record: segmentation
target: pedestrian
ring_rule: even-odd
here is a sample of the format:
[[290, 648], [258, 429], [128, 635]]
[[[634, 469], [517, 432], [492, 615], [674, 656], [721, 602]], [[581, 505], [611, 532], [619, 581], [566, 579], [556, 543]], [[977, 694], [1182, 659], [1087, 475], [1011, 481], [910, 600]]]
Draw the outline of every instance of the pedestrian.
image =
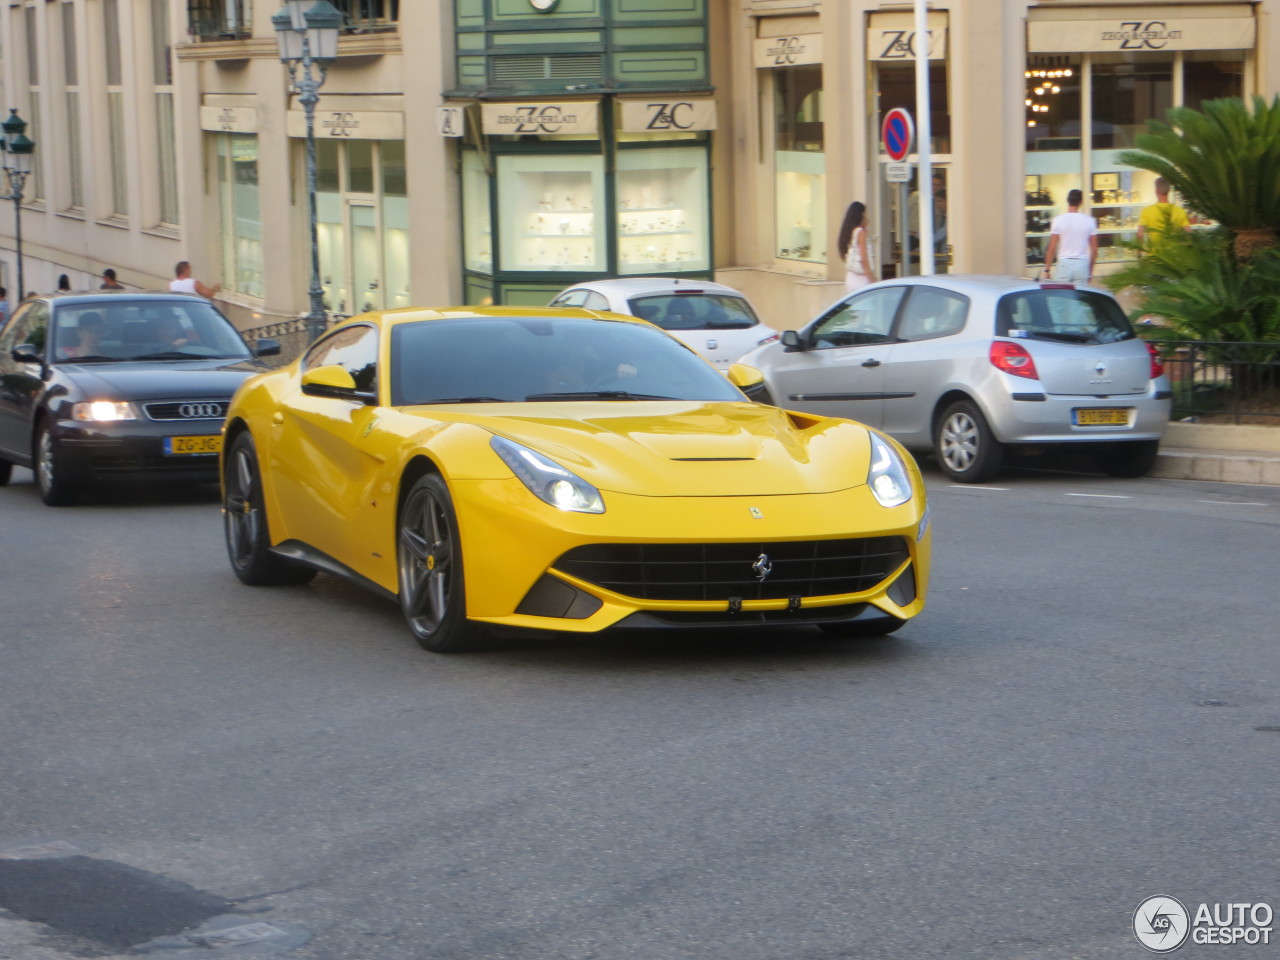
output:
[[854, 201], [848, 207], [838, 235], [838, 249], [846, 268], [845, 281], [846, 294], [851, 293], [875, 281], [874, 273], [865, 226], [866, 222], [866, 207], [862, 202]]
[[1095, 219], [1079, 211], [1083, 198], [1082, 190], [1073, 189], [1067, 195], [1068, 211], [1055, 217], [1051, 222], [1050, 238], [1045, 257], [1045, 268], [1052, 271], [1051, 275], [1055, 280], [1072, 283], [1087, 283], [1092, 279], [1097, 257], [1097, 224]]
[[0, 286], [0, 325], [3, 325], [7, 320], [10, 308], [7, 295], [7, 288]]
[[116, 289], [124, 289], [124, 285], [118, 282], [116, 272], [113, 268], [106, 268], [102, 274], [102, 282], [99, 288], [105, 290]]
[[191, 266], [189, 262], [184, 260], [177, 263], [175, 269], [175, 279], [169, 282], [169, 291], [196, 294], [210, 300], [221, 290], [221, 284], [216, 284], [211, 288], [194, 278], [191, 274]]
[[71, 284], [68, 275], [64, 273], [60, 275], [58, 279], [57, 292], [60, 293], [66, 293], [71, 292]]
[[1140, 214], [1137, 235], [1138, 242], [1146, 253], [1156, 253], [1163, 244], [1180, 232], [1190, 231], [1189, 219], [1185, 209], [1169, 201], [1170, 184], [1164, 177], [1158, 177], [1155, 182], [1156, 202], [1144, 208]]

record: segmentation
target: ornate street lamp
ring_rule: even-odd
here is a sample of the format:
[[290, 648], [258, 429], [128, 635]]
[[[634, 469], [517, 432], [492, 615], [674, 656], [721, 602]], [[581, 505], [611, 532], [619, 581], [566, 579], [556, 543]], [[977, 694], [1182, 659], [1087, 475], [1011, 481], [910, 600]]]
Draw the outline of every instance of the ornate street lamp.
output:
[[14, 303], [20, 303], [25, 296], [21, 223], [21, 207], [26, 179], [30, 172], [35, 143], [25, 135], [26, 123], [18, 116], [16, 108], [11, 108], [10, 117], [0, 124], [4, 135], [0, 143], [3, 153], [2, 164], [8, 178], [10, 192], [0, 198], [13, 200], [15, 215], [15, 234], [17, 265], [17, 299]]
[[280, 11], [271, 18], [277, 38], [280, 60], [288, 66], [291, 92], [295, 93], [304, 109], [306, 121], [307, 174], [311, 276], [309, 293], [310, 311], [306, 319], [309, 339], [314, 340], [324, 331], [327, 321], [319, 268], [317, 193], [317, 166], [314, 127], [315, 109], [319, 99], [319, 91], [327, 76], [328, 67], [337, 56], [338, 38], [344, 21], [342, 13], [326, 0], [287, 0]]

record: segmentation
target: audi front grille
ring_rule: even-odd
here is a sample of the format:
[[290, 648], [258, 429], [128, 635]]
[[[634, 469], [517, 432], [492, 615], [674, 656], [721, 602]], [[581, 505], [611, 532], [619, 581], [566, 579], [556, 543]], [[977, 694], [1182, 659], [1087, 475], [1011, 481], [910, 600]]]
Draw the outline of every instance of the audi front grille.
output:
[[592, 544], [571, 549], [554, 564], [554, 569], [625, 596], [652, 601], [715, 601], [817, 597], [856, 593], [872, 589], [896, 571], [909, 557], [908, 545], [902, 537], [888, 537], [788, 542], [689, 544]]
[[223, 420], [230, 402], [225, 400], [190, 400], [188, 401], [164, 401], [144, 404], [144, 409], [150, 420], [159, 421]]

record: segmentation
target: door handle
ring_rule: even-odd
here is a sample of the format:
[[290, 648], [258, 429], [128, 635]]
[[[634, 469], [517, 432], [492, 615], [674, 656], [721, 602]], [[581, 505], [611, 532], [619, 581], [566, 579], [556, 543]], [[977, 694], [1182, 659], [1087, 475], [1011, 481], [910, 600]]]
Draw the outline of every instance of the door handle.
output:
[[879, 360], [872, 358], [862, 362], [861, 366], [868, 368], [878, 367], [881, 363]]

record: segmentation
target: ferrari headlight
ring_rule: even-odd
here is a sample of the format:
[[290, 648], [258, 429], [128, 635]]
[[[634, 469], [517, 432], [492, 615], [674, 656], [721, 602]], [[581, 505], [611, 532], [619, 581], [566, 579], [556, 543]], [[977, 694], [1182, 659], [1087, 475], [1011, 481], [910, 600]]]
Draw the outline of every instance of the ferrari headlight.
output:
[[550, 505], [566, 511], [589, 513], [603, 513], [605, 509], [600, 493], [595, 487], [548, 458], [522, 445], [502, 437], [495, 436], [491, 440], [491, 447], [531, 492]]
[[132, 420], [137, 419], [130, 402], [101, 401], [78, 402], [72, 406], [72, 419], [81, 422], [108, 422]]
[[910, 500], [913, 494], [910, 478], [906, 467], [901, 458], [889, 443], [875, 433], [870, 433], [871, 447], [871, 462], [868, 473], [868, 484], [878, 502], [885, 507], [897, 506]]

